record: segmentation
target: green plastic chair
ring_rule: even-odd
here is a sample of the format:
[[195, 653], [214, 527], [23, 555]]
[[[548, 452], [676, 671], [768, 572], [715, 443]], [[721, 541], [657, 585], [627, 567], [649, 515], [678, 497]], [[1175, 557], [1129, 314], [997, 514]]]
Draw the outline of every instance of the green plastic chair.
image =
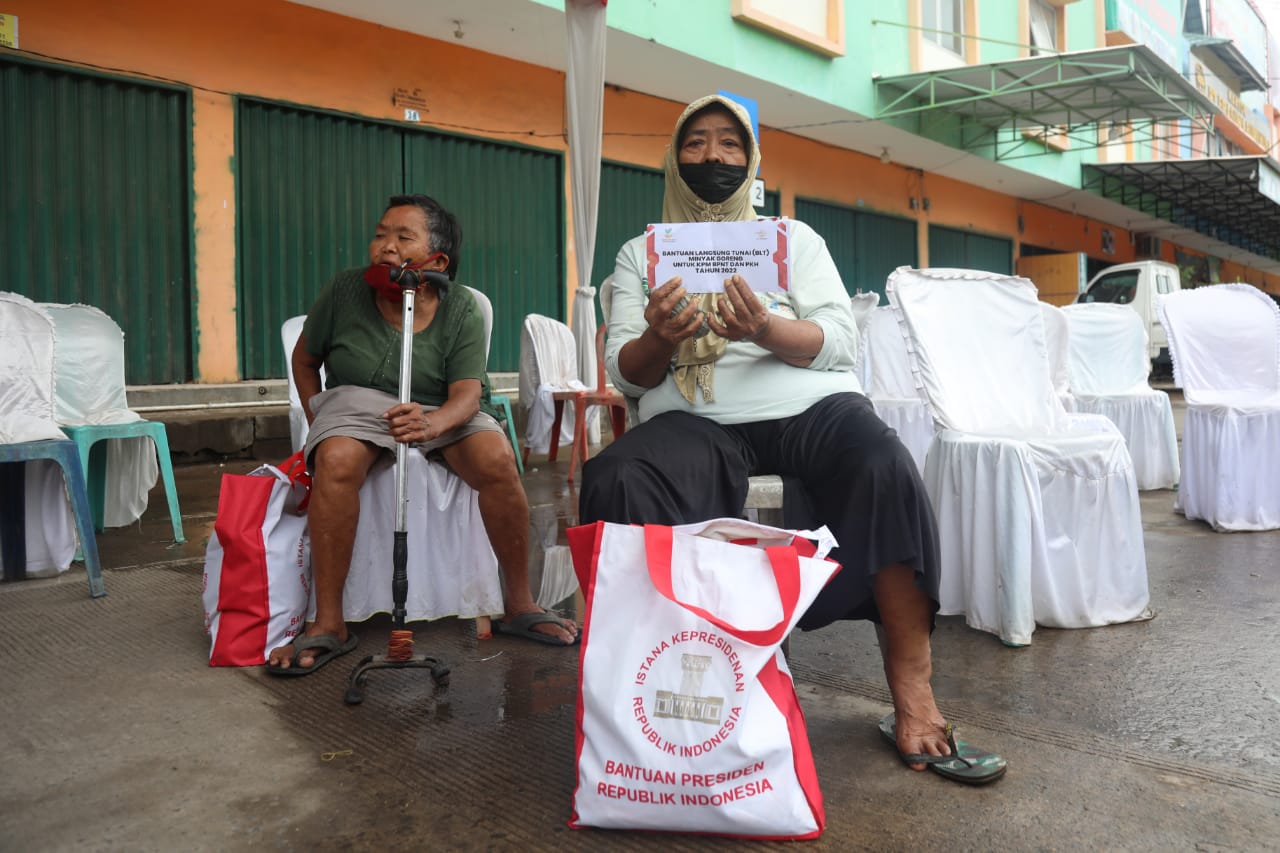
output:
[[53, 319], [56, 331], [55, 356], [55, 418], [62, 430], [77, 445], [91, 508], [94, 528], [99, 531], [104, 530], [108, 487], [107, 445], [101, 442], [113, 439], [151, 439], [166, 493], [174, 541], [180, 544], [185, 541], [166, 428], [163, 422], [119, 419], [137, 415], [128, 410], [125, 394], [124, 339], [122, 329], [106, 314], [93, 306], [44, 304], [44, 308]]
[[27, 463], [48, 458], [60, 466], [73, 513], [88, 578], [90, 597], [106, 596], [82, 466], [76, 443], [61, 437], [54, 418], [54, 323], [47, 311], [25, 297], [11, 293], [0, 293], [0, 398], [7, 403], [0, 415], [1, 432], [23, 439], [0, 445], [0, 560], [4, 565], [4, 580], [20, 580], [26, 576], [27, 562], [26, 485]]

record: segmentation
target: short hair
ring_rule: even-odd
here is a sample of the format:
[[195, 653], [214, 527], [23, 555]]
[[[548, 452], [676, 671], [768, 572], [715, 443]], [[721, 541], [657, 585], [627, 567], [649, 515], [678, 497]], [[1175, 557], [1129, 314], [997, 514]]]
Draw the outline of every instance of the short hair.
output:
[[459, 262], [459, 253], [462, 240], [462, 230], [455, 216], [433, 198], [424, 194], [400, 194], [389, 197], [386, 209], [403, 206], [415, 206], [423, 211], [427, 224], [431, 251], [444, 253], [448, 257], [449, 263], [446, 272], [451, 281], [456, 279]]

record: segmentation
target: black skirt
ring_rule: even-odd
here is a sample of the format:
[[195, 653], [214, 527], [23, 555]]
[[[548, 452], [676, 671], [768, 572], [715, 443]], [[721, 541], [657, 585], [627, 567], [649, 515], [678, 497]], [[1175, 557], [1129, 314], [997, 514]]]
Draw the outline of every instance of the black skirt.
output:
[[741, 515], [750, 475], [780, 474], [784, 481], [784, 524], [793, 530], [827, 525], [840, 545], [830, 555], [843, 566], [799, 621], [800, 628], [811, 631], [841, 619], [880, 619], [872, 593], [872, 578], [881, 568], [901, 562], [914, 570], [917, 584], [938, 610], [939, 556], [936, 522], [916, 466], [897, 434], [876, 416], [871, 402], [861, 394], [834, 394], [791, 418], [725, 426], [684, 412], [666, 412], [627, 432], [584, 466], [579, 511], [582, 522], [681, 524]]

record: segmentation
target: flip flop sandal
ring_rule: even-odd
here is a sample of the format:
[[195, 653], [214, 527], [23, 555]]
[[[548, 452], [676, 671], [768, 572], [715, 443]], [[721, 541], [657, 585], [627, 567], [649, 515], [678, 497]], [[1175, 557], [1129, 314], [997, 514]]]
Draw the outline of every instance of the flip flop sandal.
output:
[[[293, 651], [288, 668], [267, 664], [267, 672], [272, 675], [283, 677], [296, 677], [310, 675], [332, 660], [354, 650], [359, 643], [355, 633], [349, 632], [347, 640], [343, 643], [334, 634], [324, 634], [309, 636], [298, 635], [291, 644]], [[322, 651], [315, 656], [312, 666], [304, 668], [297, 666], [297, 660], [302, 651]]]
[[495, 633], [523, 638], [550, 645], [563, 647], [576, 645], [581, 637], [581, 631], [575, 636], [573, 642], [566, 643], [554, 636], [533, 630], [534, 626], [540, 624], [555, 624], [564, 628], [563, 619], [548, 611], [533, 611], [516, 616], [509, 621], [499, 620], [492, 622]]
[[[925, 764], [929, 769], [945, 778], [971, 785], [982, 785], [995, 781], [1004, 775], [1007, 769], [1007, 763], [1002, 757], [955, 738], [953, 724], [947, 723], [945, 732], [952, 755], [938, 756], [926, 754], [907, 754], [899, 752], [900, 759], [907, 765]], [[891, 713], [879, 721], [879, 730], [884, 738], [897, 749], [895, 725], [895, 715]]]

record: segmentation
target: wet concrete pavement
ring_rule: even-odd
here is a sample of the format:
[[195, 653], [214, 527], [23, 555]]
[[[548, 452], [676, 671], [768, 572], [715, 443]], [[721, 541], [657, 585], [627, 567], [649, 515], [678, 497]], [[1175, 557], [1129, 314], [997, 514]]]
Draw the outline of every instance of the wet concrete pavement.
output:
[[[342, 704], [346, 676], [359, 657], [385, 648], [388, 619], [355, 625], [361, 649], [309, 678], [273, 680], [260, 669], [210, 669], [200, 603], [201, 569], [221, 472], [249, 470], [256, 462], [182, 466], [177, 470], [188, 543], [171, 543], [160, 489], [140, 524], [100, 535], [109, 597], [91, 601], [79, 565], [57, 579], [0, 584], [0, 696], [5, 764], [0, 780], [0, 850], [694, 850], [773, 846], [696, 837], [570, 830], [577, 653], [503, 637], [477, 641], [472, 623], [449, 620], [414, 627], [418, 647], [446, 659], [454, 668], [449, 688], [437, 691], [424, 671], [373, 672], [362, 707]], [[964, 738], [1006, 755], [1010, 772], [994, 786], [975, 789], [903, 768], [874, 725], [890, 708], [871, 626], [855, 622], [793, 637], [791, 657], [825, 796], [829, 828], [810, 850], [1276, 850], [1280, 833], [1280, 648], [1275, 616], [1280, 602], [1280, 532], [1222, 535], [1172, 512], [1174, 492], [1156, 490], [1141, 497], [1154, 620], [1086, 631], [1037, 629], [1031, 647], [1015, 650], [949, 616], [940, 619], [933, 641], [938, 702]], [[565, 482], [566, 463], [541, 464], [525, 477], [532, 504], [552, 504], [570, 521], [574, 496]]]

